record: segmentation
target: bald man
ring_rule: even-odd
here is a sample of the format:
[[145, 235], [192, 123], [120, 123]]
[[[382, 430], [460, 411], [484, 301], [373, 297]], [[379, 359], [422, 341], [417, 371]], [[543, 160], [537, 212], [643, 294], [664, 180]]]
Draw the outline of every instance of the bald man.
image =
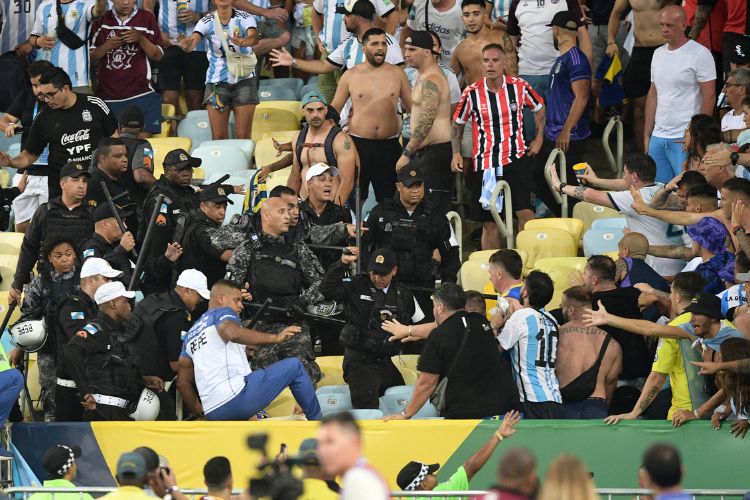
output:
[[[616, 261], [617, 279], [620, 287], [634, 286], [639, 283], [646, 283], [654, 289], [669, 293], [671, 289], [669, 283], [644, 261], [650, 247], [647, 239], [642, 233], [630, 233], [625, 235], [618, 244], [618, 260]], [[644, 318], [654, 322], [661, 316], [653, 305], [643, 311]]]
[[687, 19], [685, 11], [680, 6], [672, 5], [663, 10], [660, 20], [661, 33], [667, 43], [655, 50], [651, 64], [651, 85], [646, 101], [644, 139], [645, 152], [653, 158], [657, 165], [656, 182], [666, 183], [682, 172], [682, 166], [688, 154], [682, 152], [682, 144], [677, 144], [692, 116], [699, 113], [711, 115], [716, 101], [715, 88], [716, 70], [713, 58], [709, 50], [686, 36]]

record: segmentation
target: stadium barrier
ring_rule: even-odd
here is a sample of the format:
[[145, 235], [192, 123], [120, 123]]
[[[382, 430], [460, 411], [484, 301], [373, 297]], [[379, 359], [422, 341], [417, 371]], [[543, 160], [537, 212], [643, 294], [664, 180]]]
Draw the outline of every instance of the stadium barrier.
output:
[[[497, 182], [490, 199], [490, 211], [499, 229], [501, 236], [506, 238], [506, 242], [507, 248], [511, 249], [515, 248], [514, 241], [513, 211], [512, 206], [512, 194], [509, 184], [503, 180]], [[506, 219], [504, 224], [495, 205], [502, 189], [504, 192], [504, 211]]]
[[[619, 117], [615, 116], [609, 119], [609, 121], [602, 135], [602, 144], [609, 163], [611, 170], [617, 174], [617, 179], [622, 178], [623, 166], [623, 124]], [[616, 159], [613, 155], [609, 143], [609, 137], [612, 130], [615, 126], [617, 127], [616, 144]]]

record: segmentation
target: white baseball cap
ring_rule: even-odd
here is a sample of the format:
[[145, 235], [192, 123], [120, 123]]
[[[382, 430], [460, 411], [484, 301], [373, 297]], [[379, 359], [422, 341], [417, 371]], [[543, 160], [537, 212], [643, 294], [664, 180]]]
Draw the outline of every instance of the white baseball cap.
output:
[[205, 299], [210, 299], [210, 293], [207, 286], [207, 277], [201, 272], [194, 269], [187, 269], [181, 273], [175, 285], [194, 290], [200, 294]]
[[136, 293], [133, 291], [127, 291], [122, 283], [118, 281], [113, 281], [113, 282], [102, 284], [97, 290], [94, 297], [95, 302], [99, 305], [106, 303], [119, 297], [134, 298]]
[[327, 165], [323, 163], [317, 163], [309, 168], [306, 174], [306, 181], [308, 181], [313, 177], [320, 175], [329, 170], [331, 171], [331, 175], [334, 177], [339, 175], [339, 170], [335, 167]]
[[108, 262], [101, 258], [91, 257], [86, 260], [81, 268], [80, 277], [83, 278], [100, 275], [110, 278], [115, 278], [123, 275], [123, 271], [114, 270]]

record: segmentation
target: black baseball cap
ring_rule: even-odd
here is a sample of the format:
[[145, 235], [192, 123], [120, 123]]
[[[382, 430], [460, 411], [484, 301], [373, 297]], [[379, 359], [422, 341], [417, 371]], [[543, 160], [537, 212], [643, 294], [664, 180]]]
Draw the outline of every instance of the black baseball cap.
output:
[[[114, 211], [112, 209], [110, 203], [106, 202], [98, 206], [94, 212], [93, 217], [95, 222], [115, 217]], [[131, 211], [127, 211], [123, 210], [118, 207], [117, 209], [117, 213], [121, 219], [127, 218], [134, 213]]]
[[554, 26], [560, 28], [570, 31], [577, 31], [579, 27], [578, 19], [575, 14], [568, 10], [562, 11], [556, 13], [553, 18], [550, 24], [545, 25], [549, 27]]
[[405, 38], [404, 45], [407, 46], [412, 46], [430, 50], [433, 50], [434, 41], [431, 35], [426, 31], [413, 31]]
[[731, 48], [728, 52], [728, 58], [730, 62], [741, 64], [750, 62], [750, 36], [732, 33], [730, 34], [732, 38], [728, 38], [725, 43], [731, 46]]
[[397, 174], [397, 181], [401, 183], [406, 187], [410, 186], [417, 182], [425, 182], [421, 172], [419, 168], [406, 165], [399, 170]]
[[81, 175], [85, 175], [89, 178], [91, 177], [91, 173], [89, 172], [88, 167], [83, 164], [79, 162], [67, 162], [62, 168], [60, 172], [60, 179], [67, 177], [75, 178]]
[[397, 483], [402, 491], [414, 491], [424, 479], [427, 475], [435, 473], [440, 468], [440, 464], [436, 464], [428, 465], [421, 462], [412, 461], [402, 468], [397, 477]]
[[42, 459], [42, 466], [47, 473], [54, 476], [63, 476], [73, 463], [75, 458], [81, 457], [82, 452], [81, 447], [75, 446], [55, 445], [46, 452]]
[[121, 126], [131, 128], [139, 128], [144, 126], [145, 120], [142, 110], [137, 106], [131, 105], [124, 108], [121, 112], [118, 118], [118, 121]]
[[370, 20], [374, 18], [375, 12], [375, 6], [368, 0], [347, 0], [343, 6], [336, 8], [336, 14], [353, 15], [357, 15]]
[[367, 270], [380, 272], [386, 274], [390, 273], [398, 264], [397, 258], [394, 252], [387, 248], [381, 248], [372, 254], [369, 261]]
[[144, 447], [135, 448], [134, 452], [142, 455], [145, 460], [145, 463], [147, 472], [154, 473], [160, 465], [159, 455], [153, 449], [144, 446]]
[[176, 169], [181, 170], [189, 166], [194, 167], [198, 167], [202, 164], [202, 160], [199, 158], [191, 157], [184, 149], [177, 149], [169, 152], [166, 156], [163, 162], [163, 167], [174, 166]]
[[687, 312], [699, 314], [719, 319], [724, 319], [725, 317], [721, 310], [721, 300], [718, 296], [708, 293], [699, 293], [683, 311]]
[[200, 201], [203, 202], [210, 201], [215, 203], [228, 202], [229, 204], [233, 204], [232, 200], [228, 198], [227, 191], [229, 187], [221, 184], [210, 184], [201, 191], [200, 196]]

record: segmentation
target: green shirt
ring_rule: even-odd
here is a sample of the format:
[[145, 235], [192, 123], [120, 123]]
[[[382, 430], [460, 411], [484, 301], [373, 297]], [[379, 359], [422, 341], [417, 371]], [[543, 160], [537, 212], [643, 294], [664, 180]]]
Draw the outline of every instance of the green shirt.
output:
[[[465, 470], [462, 464], [449, 480], [438, 484], [433, 491], [469, 491], [469, 481]], [[439, 500], [441, 497], [415, 497], [417, 498], [421, 498], [425, 500]], [[448, 500], [448, 497], [443, 497], [443, 500]], [[464, 497], [460, 500], [466, 500]], [[409, 500], [415, 500], [414, 498]]]
[[[82, 498], [80, 493], [54, 493], [54, 500], [94, 500], [92, 496], [87, 493], [83, 493]], [[64, 479], [56, 479], [44, 481], [43, 486], [50, 488], [73, 488], [76, 486], [71, 482]], [[53, 498], [51, 493], [35, 493], [29, 497], [29, 500], [52, 500]]]

